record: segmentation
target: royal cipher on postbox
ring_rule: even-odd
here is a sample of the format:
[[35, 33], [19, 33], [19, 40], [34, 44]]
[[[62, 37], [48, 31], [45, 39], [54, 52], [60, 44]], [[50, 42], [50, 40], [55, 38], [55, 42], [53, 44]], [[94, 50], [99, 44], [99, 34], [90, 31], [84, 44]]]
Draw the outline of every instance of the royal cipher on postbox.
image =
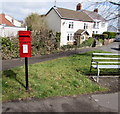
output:
[[20, 50], [20, 57], [31, 57], [31, 31], [19, 31], [18, 34], [19, 34], [19, 38]]

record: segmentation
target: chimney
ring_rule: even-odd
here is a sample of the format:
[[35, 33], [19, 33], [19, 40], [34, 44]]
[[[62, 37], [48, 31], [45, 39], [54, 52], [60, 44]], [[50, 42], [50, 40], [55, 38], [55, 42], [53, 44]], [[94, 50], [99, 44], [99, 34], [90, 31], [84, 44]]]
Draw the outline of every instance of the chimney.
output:
[[78, 3], [76, 7], [76, 11], [78, 11], [82, 9], [82, 7], [81, 3]]
[[95, 11], [94, 12], [98, 13], [98, 8], [97, 8], [93, 10]]

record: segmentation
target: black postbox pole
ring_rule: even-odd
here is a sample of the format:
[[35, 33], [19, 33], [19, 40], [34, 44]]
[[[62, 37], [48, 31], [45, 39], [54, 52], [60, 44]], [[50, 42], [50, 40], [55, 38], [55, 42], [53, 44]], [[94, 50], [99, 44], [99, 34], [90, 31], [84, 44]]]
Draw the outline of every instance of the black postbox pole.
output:
[[20, 48], [20, 57], [24, 57], [25, 59], [25, 77], [26, 85], [25, 86], [26, 90], [29, 90], [29, 86], [28, 73], [28, 57], [31, 57], [31, 32], [29, 31], [19, 31], [18, 34], [19, 34]]
[[28, 57], [25, 57], [25, 69], [26, 81], [26, 90], [29, 90], [29, 86], [28, 77]]

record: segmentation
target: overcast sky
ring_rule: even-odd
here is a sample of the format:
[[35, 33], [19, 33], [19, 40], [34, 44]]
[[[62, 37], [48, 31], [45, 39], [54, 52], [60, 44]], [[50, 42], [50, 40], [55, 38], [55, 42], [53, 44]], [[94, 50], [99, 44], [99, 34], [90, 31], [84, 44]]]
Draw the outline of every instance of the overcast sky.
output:
[[[24, 20], [28, 15], [32, 13], [45, 14], [50, 10], [50, 8], [54, 6], [55, 4], [55, 0], [1, 0], [0, 3], [0, 12], [7, 14], [15, 18], [16, 19], [20, 20]], [[78, 3], [82, 3], [83, 7], [82, 8], [87, 10], [91, 10], [93, 11], [96, 6], [94, 5], [93, 4], [98, 1], [99, 2], [106, 1], [104, 0], [56, 0], [56, 6], [59, 7], [75, 10]], [[116, 12], [116, 7], [114, 5], [110, 4], [103, 4], [102, 7], [97, 6], [99, 9], [99, 13], [103, 14], [102, 13], [103, 11], [101, 10], [105, 9], [111, 5], [112, 12]], [[118, 0], [112, 0], [110, 1], [118, 2]], [[92, 4], [91, 6], [89, 5]]]

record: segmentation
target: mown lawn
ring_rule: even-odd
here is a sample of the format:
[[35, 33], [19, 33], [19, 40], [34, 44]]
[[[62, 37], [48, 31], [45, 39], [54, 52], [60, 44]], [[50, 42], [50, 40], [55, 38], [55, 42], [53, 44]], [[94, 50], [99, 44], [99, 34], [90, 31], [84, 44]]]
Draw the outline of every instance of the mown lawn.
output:
[[[24, 87], [25, 85], [25, 74], [23, 65], [22, 67], [20, 67], [14, 68], [10, 70], [3, 71], [2, 76], [2, 100], [5, 101], [31, 97], [42, 98], [54, 96], [62, 96], [77, 95], [85, 93], [90, 93], [98, 91], [105, 91], [109, 89], [105, 88], [104, 88], [91, 81], [88, 77], [90, 65], [91, 59], [91, 53], [94, 53], [92, 52], [87, 52], [89, 53], [80, 54], [68, 57], [61, 58], [53, 60], [35, 64], [31, 65], [29, 65], [29, 81], [30, 91], [28, 92], [27, 93]], [[99, 52], [101, 51], [96, 51]]]

